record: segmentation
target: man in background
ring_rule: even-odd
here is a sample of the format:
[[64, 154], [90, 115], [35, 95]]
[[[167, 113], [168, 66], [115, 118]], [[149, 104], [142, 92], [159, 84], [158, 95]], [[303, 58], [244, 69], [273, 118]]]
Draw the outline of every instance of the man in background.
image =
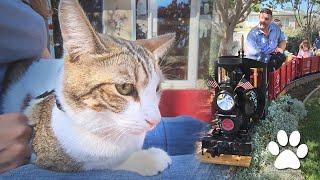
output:
[[247, 43], [246, 54], [248, 58], [253, 59], [264, 62], [264, 63], [268, 63], [268, 67], [269, 71], [273, 71], [281, 66], [285, 59], [285, 57], [283, 54], [283, 49], [279, 47], [279, 42], [285, 40], [281, 35], [281, 31], [279, 26], [272, 21], [272, 12], [269, 8], [265, 8], [260, 11], [259, 18], [259, 24], [253, 28], [252, 28], [247, 37]]

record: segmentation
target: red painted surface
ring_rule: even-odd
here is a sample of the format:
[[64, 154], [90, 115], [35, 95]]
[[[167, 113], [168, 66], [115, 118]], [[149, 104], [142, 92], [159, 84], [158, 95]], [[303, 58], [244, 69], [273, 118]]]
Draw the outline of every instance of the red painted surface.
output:
[[294, 59], [291, 61], [291, 72], [292, 70], [291, 76], [291, 80], [294, 80], [296, 77], [296, 66], [297, 62], [296, 61], [298, 60]]
[[311, 60], [311, 73], [314, 73], [318, 71], [318, 57], [312, 57]]
[[275, 98], [280, 92], [281, 91], [280, 88], [281, 90], [280, 83], [280, 68], [268, 74], [269, 84], [268, 88], [269, 92], [269, 98], [270, 100]]
[[302, 62], [302, 75], [307, 75], [308, 74], [312, 72], [310, 72], [311, 64], [311, 58], [304, 58]]
[[234, 129], [234, 123], [231, 119], [227, 118], [225, 119], [223, 119], [221, 123], [222, 125], [223, 130], [230, 131]]
[[280, 74], [281, 72], [280, 77], [280, 91], [282, 91], [286, 85], [286, 74], [287, 68], [286, 70], [286, 65], [282, 65], [280, 68]]
[[159, 107], [163, 117], [173, 117], [181, 115], [187, 115], [206, 122], [210, 121], [212, 112], [211, 107], [211, 102], [212, 96], [209, 90], [192, 89], [174, 90], [169, 89], [163, 91]]
[[315, 57], [318, 59], [318, 73], [320, 70], [320, 56]]
[[286, 75], [286, 84], [289, 84], [291, 82], [292, 76], [291, 78], [292, 74], [292, 61], [288, 62], [286, 64], [286, 70], [287, 68]]
[[296, 61], [296, 73], [295, 77], [298, 78], [302, 76], [302, 72], [303, 66], [302, 64], [303, 60], [302, 58], [297, 58], [295, 59]]

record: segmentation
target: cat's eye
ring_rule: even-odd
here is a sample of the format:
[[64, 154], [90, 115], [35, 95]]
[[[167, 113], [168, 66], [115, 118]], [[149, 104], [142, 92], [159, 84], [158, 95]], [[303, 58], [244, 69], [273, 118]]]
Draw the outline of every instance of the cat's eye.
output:
[[126, 96], [130, 96], [134, 94], [135, 88], [134, 90], [134, 85], [132, 84], [125, 83], [123, 84], [116, 84], [115, 86], [118, 92], [122, 95]]

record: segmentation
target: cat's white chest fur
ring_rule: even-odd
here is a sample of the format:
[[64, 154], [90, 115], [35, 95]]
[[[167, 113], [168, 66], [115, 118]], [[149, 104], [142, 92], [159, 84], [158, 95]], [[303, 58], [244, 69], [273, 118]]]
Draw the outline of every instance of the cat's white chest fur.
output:
[[52, 113], [52, 127], [55, 135], [65, 151], [69, 155], [75, 160], [82, 163], [85, 170], [98, 169], [102, 169], [125, 170], [135, 172], [145, 176], [150, 176], [155, 175], [164, 170], [172, 163], [171, 159], [163, 149], [153, 148], [145, 150], [141, 150], [145, 137], [145, 133], [138, 135], [127, 134], [127, 135], [115, 141], [111, 139], [102, 139], [98, 136], [94, 135], [72, 123], [67, 115], [55, 106]]
[[52, 126], [54, 133], [61, 144], [66, 153], [76, 160], [84, 165], [84, 169], [111, 169], [117, 166], [129, 157], [132, 153], [141, 149], [145, 138], [145, 134], [137, 135], [133, 135], [129, 134], [117, 140], [117, 142], [111, 139], [103, 139], [87, 131], [73, 123], [65, 113], [60, 110], [55, 106], [52, 113]]

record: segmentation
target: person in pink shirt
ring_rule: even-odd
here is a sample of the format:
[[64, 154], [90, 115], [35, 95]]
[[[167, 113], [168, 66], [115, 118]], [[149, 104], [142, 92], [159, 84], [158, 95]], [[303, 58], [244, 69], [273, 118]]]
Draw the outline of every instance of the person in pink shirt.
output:
[[310, 48], [309, 42], [306, 40], [302, 41], [302, 42], [299, 47], [299, 52], [297, 57], [302, 58], [307, 58], [312, 56], [312, 52]]

